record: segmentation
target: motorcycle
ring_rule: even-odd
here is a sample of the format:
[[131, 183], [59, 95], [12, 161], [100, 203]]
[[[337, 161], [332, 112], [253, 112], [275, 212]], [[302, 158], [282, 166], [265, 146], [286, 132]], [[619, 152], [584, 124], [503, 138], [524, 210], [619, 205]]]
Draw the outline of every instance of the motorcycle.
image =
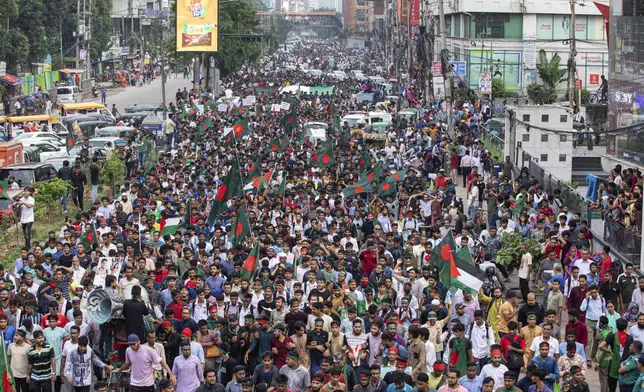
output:
[[96, 85], [92, 86], [92, 96], [95, 98], [99, 97], [98, 96], [98, 89]]

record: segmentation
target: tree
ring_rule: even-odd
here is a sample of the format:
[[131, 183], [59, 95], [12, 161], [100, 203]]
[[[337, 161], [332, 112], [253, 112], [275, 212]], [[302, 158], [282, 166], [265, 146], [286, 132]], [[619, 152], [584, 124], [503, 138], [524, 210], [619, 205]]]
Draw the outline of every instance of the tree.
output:
[[90, 36], [92, 54], [91, 55], [92, 59], [102, 59], [102, 53], [110, 49], [111, 45], [111, 36], [113, 31], [113, 27], [111, 15], [111, 11], [112, 5], [110, 0], [93, 0], [94, 2], [92, 13], [91, 38]]
[[542, 83], [541, 85], [534, 83], [528, 85], [528, 96], [538, 104], [550, 104], [555, 102], [557, 97], [556, 90], [557, 85], [564, 81], [567, 73], [567, 69], [560, 69], [560, 62], [561, 59], [557, 53], [553, 55], [550, 61], [548, 61], [545, 50], [541, 49], [539, 53], [539, 62], [537, 65], [537, 71]]

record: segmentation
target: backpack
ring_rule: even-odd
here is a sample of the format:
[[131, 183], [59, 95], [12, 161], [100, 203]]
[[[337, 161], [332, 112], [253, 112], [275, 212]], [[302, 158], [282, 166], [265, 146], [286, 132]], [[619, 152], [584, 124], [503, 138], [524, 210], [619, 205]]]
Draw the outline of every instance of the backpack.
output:
[[[489, 339], [489, 328], [490, 328], [487, 322], [485, 321], [484, 320], [485, 331], [485, 335], [486, 343]], [[469, 329], [468, 334], [470, 341], [472, 337], [471, 334], [475, 323], [476, 322], [472, 321], [469, 326]]]

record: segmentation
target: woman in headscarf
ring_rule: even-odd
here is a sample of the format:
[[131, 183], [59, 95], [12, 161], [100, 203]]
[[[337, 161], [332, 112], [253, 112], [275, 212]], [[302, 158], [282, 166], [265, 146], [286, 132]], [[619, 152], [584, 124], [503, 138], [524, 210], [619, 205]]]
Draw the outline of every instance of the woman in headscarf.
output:
[[640, 309], [638, 304], [636, 303], [631, 303], [628, 308], [627, 312], [623, 313], [623, 317], [628, 323], [628, 328], [629, 328], [634, 325], [637, 324], [637, 320], [640, 313]]

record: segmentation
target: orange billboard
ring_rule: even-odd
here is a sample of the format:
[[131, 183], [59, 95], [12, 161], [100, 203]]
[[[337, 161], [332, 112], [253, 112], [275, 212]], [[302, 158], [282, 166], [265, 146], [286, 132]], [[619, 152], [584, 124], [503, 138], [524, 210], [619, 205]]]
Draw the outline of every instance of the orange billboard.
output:
[[179, 52], [218, 52], [218, 30], [219, 4], [218, 0], [177, 0], [177, 7], [176, 50]]

